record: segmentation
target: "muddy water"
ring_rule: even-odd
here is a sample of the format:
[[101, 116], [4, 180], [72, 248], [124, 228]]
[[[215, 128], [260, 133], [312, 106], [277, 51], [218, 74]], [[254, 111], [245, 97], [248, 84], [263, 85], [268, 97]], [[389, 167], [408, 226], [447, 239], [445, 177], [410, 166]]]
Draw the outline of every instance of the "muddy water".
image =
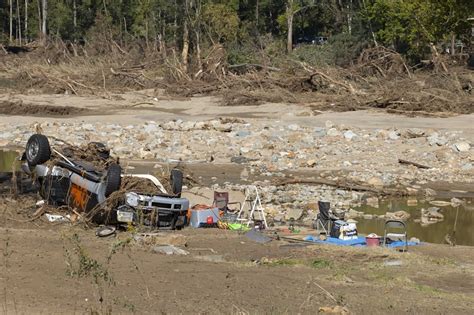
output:
[[19, 161], [16, 160], [19, 154], [17, 151], [5, 149], [0, 149], [0, 173], [12, 172], [13, 168], [15, 168], [15, 170], [19, 170]]
[[[393, 212], [401, 210], [408, 212], [411, 216], [407, 223], [408, 234], [409, 238], [414, 237], [419, 238], [422, 242], [437, 243], [441, 244], [445, 243], [445, 235], [452, 234], [457, 210], [459, 211], [458, 216], [455, 236], [457, 245], [465, 245], [474, 246], [474, 199], [468, 199], [465, 205], [457, 208], [451, 206], [439, 207], [444, 217], [443, 221], [424, 226], [414, 221], [421, 218], [421, 208], [435, 207], [427, 201], [418, 201], [417, 206], [408, 206], [406, 199], [393, 199], [391, 200], [382, 200], [379, 204], [379, 208], [364, 206], [357, 208], [356, 210], [369, 214], [383, 215], [387, 212]], [[360, 233], [365, 234], [375, 233], [383, 236], [385, 219], [370, 219], [372, 220], [357, 219], [358, 223], [357, 226]]]

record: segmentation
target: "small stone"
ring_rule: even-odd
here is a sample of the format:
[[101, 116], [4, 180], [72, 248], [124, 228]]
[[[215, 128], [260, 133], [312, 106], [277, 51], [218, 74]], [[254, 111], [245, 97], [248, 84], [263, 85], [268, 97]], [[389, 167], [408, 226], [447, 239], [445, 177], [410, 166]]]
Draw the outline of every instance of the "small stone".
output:
[[249, 172], [248, 172], [247, 168], [245, 168], [241, 171], [240, 176], [240, 178], [244, 180], [247, 180], [249, 176]]
[[423, 209], [421, 210], [422, 214], [422, 217], [426, 217], [431, 220], [440, 220], [444, 219], [444, 216], [439, 212], [440, 210], [440, 208], [436, 207], [431, 207], [425, 210], [426, 209]]
[[350, 141], [351, 140], [356, 137], [358, 136], [351, 130], [347, 130], [349, 131], [344, 132], [344, 137], [345, 139]]
[[382, 179], [378, 177], [372, 177], [366, 182], [370, 185], [377, 188], [383, 188], [384, 184]]
[[465, 164], [460, 168], [464, 171], [469, 171], [473, 169], [474, 168], [472, 163], [467, 163]]
[[368, 220], [370, 220], [374, 218], [374, 216], [370, 214], [364, 214], [363, 217], [363, 219]]
[[361, 213], [355, 210], [351, 209], [345, 213], [345, 219], [347, 220], [357, 218], [361, 216]]
[[274, 222], [283, 222], [284, 220], [284, 215], [282, 214], [278, 214], [273, 217]]
[[440, 200], [433, 200], [429, 202], [430, 204], [435, 206], [438, 207], [443, 207], [450, 206], [451, 204], [451, 203], [446, 201]]
[[173, 245], [163, 245], [161, 246], [154, 246], [152, 250], [154, 251], [152, 252], [168, 255], [188, 255], [189, 253], [188, 251], [184, 250]]
[[148, 124], [144, 126], [143, 131], [147, 133], [153, 133], [157, 131], [158, 131], [158, 126], [154, 124]]
[[440, 137], [438, 133], [436, 133], [436, 132], [432, 134], [427, 138], [428, 142], [431, 146], [436, 146], [434, 145], [440, 146], [447, 145], [445, 144], [449, 141], [444, 137]]
[[233, 156], [235, 157], [231, 157], [231, 161], [232, 163], [243, 164], [249, 162], [249, 159], [243, 156]]
[[308, 167], [314, 167], [316, 164], [317, 163], [316, 160], [312, 159], [313, 160], [308, 160], [306, 163]]
[[325, 123], [326, 128], [333, 128], [334, 126], [333, 122], [329, 120], [328, 119]]
[[316, 137], [324, 137], [326, 134], [326, 129], [321, 127], [315, 127], [314, 129], [314, 133]]
[[424, 130], [417, 128], [411, 128], [406, 131], [406, 136], [409, 138], [416, 138], [424, 136], [425, 133]]
[[461, 200], [457, 198], [453, 197], [450, 201], [451, 202], [451, 206], [454, 207], [456, 207], [463, 204], [464, 202]]
[[295, 208], [293, 209], [289, 209], [285, 217], [286, 217], [287, 220], [290, 220], [292, 217], [294, 220], [298, 220], [301, 219], [304, 213], [304, 210], [301, 208]]
[[470, 150], [470, 144], [466, 142], [457, 142], [459, 143], [455, 143], [453, 147], [456, 151], [461, 152], [466, 152]]
[[375, 208], [379, 208], [379, 199], [376, 197], [369, 197], [371, 198], [367, 198], [366, 201], [365, 201], [368, 206]]
[[312, 211], [317, 212], [319, 211], [319, 207], [318, 203], [314, 202], [309, 202], [311, 203], [307, 203], [304, 207], [305, 210], [309, 210]]
[[331, 137], [334, 137], [342, 135], [340, 134], [342, 133], [335, 128], [331, 128], [327, 131], [327, 135]]
[[398, 140], [400, 137], [400, 133], [397, 131], [390, 131], [388, 134], [388, 138], [391, 140]]
[[408, 212], [401, 210], [400, 211], [392, 212], [386, 212], [385, 217], [387, 219], [391, 219], [400, 220], [404, 221], [410, 218], [410, 214]]
[[245, 130], [241, 130], [237, 132], [236, 135], [238, 137], [246, 137], [250, 135], [251, 134], [250, 131]]
[[292, 131], [298, 131], [300, 128], [300, 126], [296, 124], [291, 124], [287, 126], [288, 129]]
[[83, 129], [87, 131], [94, 131], [95, 129], [95, 127], [91, 124], [84, 124], [82, 125], [82, 129]]
[[351, 165], [353, 164], [348, 161], [344, 161], [343, 164], [344, 167], [348, 167], [353, 166]]
[[152, 159], [156, 156], [155, 155], [153, 152], [145, 150], [142, 147], [139, 151], [139, 157], [142, 159], [147, 160]]

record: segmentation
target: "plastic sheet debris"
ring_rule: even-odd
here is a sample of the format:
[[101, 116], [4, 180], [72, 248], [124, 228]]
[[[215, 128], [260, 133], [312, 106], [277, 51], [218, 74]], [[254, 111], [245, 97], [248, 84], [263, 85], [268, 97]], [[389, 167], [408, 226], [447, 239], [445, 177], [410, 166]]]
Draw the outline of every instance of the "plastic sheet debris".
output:
[[194, 258], [198, 260], [203, 261], [217, 263], [221, 263], [226, 262], [226, 261], [223, 256], [224, 255], [201, 255], [199, 256], [195, 256]]
[[250, 230], [244, 235], [248, 238], [258, 243], [264, 244], [267, 243], [271, 242], [272, 240], [271, 238], [255, 230]]
[[165, 245], [163, 246], [154, 246], [153, 248], [153, 252], [161, 254], [170, 255], [187, 255], [190, 253], [187, 251], [172, 245]]
[[45, 216], [49, 222], [69, 222], [70, 220], [70, 216], [68, 215], [64, 216], [62, 215], [50, 214], [46, 213]]

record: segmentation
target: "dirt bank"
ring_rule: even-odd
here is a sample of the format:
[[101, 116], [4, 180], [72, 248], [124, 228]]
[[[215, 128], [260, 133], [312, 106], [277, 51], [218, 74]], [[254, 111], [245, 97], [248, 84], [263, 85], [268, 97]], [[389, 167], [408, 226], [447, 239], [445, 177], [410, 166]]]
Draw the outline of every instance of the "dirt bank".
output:
[[[158, 310], [163, 313], [287, 313], [314, 314], [321, 307], [344, 307], [354, 314], [381, 313], [435, 313], [470, 314], [474, 306], [474, 281], [472, 263], [474, 252], [471, 248], [425, 245], [403, 254], [381, 249], [359, 249], [318, 246], [303, 246], [276, 241], [265, 245], [257, 244], [236, 233], [219, 230], [187, 230], [180, 233], [185, 236], [188, 256], [164, 256], [135, 245], [119, 246], [131, 236], [126, 233], [111, 239], [97, 239], [90, 231], [62, 226], [36, 227], [31, 223], [19, 224], [2, 217], [0, 249], [4, 257], [0, 263], [2, 298], [0, 303], [3, 313], [38, 313], [75, 312], [154, 313]], [[76, 259], [80, 253], [84, 265], [68, 267], [69, 258]], [[70, 242], [75, 233], [79, 239], [79, 248]], [[119, 249], [107, 264], [107, 258], [114, 247]], [[113, 281], [103, 281], [104, 270]], [[81, 270], [77, 267], [84, 268], [80, 277], [71, 272]]]
[[2, 101], [0, 104], [0, 115], [25, 116], [52, 117], [76, 116], [80, 114], [85, 114], [87, 110], [78, 107], [62, 106], [35, 105], [28, 104], [24, 104], [20, 101], [13, 102], [11, 101]]

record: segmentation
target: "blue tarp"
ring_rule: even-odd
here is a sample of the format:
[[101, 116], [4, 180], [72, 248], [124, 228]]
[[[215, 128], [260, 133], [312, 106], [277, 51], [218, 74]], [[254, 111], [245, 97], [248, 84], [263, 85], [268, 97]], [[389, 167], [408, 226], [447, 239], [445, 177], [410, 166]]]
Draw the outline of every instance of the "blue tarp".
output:
[[[342, 246], [367, 246], [366, 242], [366, 238], [362, 236], [358, 236], [358, 238], [357, 239], [349, 240], [341, 240], [337, 238], [330, 237], [325, 240], [326, 241], [320, 240], [318, 236], [314, 236], [310, 235], [305, 238], [305, 241], [311, 241], [317, 243], [324, 244], [328, 244]], [[396, 241], [394, 242], [389, 243], [391, 244], [387, 244], [387, 247], [401, 247], [405, 245], [405, 242], [401, 241]], [[413, 242], [408, 242], [408, 246], [412, 246], [419, 245], [419, 243]]]

